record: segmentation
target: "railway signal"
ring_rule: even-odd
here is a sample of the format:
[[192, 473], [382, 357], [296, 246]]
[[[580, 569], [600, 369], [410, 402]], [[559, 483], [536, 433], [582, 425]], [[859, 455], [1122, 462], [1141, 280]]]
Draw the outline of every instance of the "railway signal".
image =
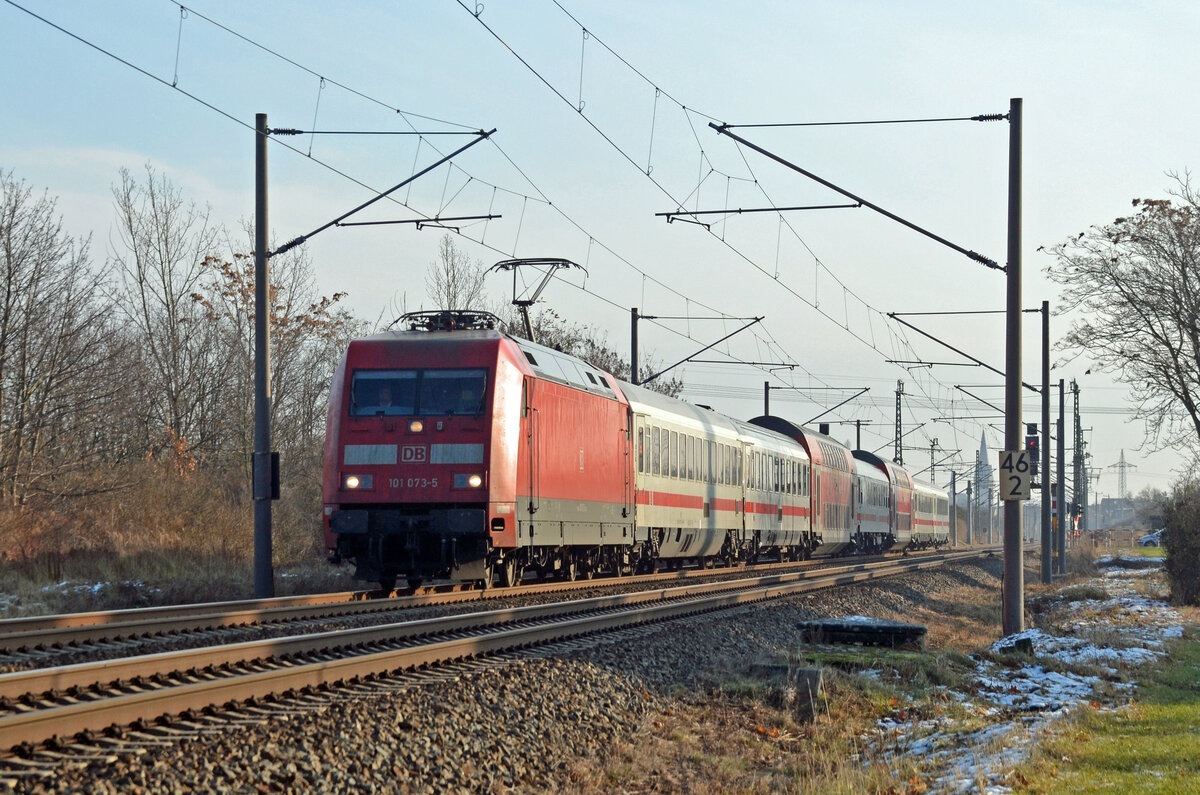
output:
[[1036, 479], [1038, 475], [1038, 468], [1040, 459], [1039, 442], [1039, 438], [1036, 423], [1027, 423], [1027, 434], [1025, 440], [1025, 450], [1027, 451], [1030, 464], [1030, 472], [1031, 478]]

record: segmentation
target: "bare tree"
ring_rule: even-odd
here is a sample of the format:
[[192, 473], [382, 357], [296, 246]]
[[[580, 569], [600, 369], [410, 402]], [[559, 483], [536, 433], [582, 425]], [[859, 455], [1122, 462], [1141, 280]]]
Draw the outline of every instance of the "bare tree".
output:
[[1062, 343], [1076, 355], [1084, 355], [1131, 388], [1138, 418], [1145, 422], [1147, 442], [1157, 448], [1180, 446], [1200, 451], [1200, 197], [1186, 175], [1172, 175], [1177, 183], [1167, 200], [1134, 199], [1135, 214], [1090, 229], [1051, 249], [1057, 262], [1046, 269], [1049, 277], [1063, 286], [1064, 312], [1081, 312]]
[[1138, 518], [1151, 528], [1158, 528], [1162, 526], [1162, 515], [1171, 496], [1162, 490], [1147, 485], [1133, 499], [1136, 514]]
[[[87, 240], [74, 240], [64, 232], [53, 199], [37, 196], [9, 173], [0, 171], [0, 442], [0, 526], [9, 549], [26, 556], [77, 549], [107, 549], [132, 525], [154, 531], [132, 533], [149, 544], [177, 531], [204, 539], [243, 538], [242, 517], [234, 515], [245, 484], [252, 438], [254, 267], [246, 246], [235, 245], [167, 180], [149, 167], [141, 182], [123, 170], [114, 192], [118, 229], [106, 268], [91, 264]], [[320, 472], [330, 379], [349, 340], [367, 330], [341, 306], [342, 295], [320, 296], [306, 254], [298, 250], [273, 259], [271, 284], [273, 436], [287, 466], [276, 537], [286, 555], [310, 555], [320, 515]], [[119, 489], [124, 492], [110, 501], [72, 499]], [[156, 527], [156, 511], [166, 512], [173, 530]], [[191, 501], [192, 513], [178, 507], [181, 496]], [[218, 244], [228, 251], [227, 259], [216, 257]], [[204, 533], [190, 532], [205, 521]]]
[[[344, 292], [322, 297], [317, 291], [310, 261], [302, 248], [271, 259], [271, 333], [272, 433], [274, 445], [287, 455], [319, 453], [323, 443], [330, 381], [348, 341], [366, 331], [365, 324], [353, 318], [340, 304]], [[226, 408], [220, 448], [236, 462], [248, 462], [253, 443], [254, 312], [255, 284], [253, 255], [234, 251], [228, 261], [213, 257], [206, 262], [207, 275], [203, 291], [193, 296], [219, 328], [225, 376], [221, 402]]]
[[120, 171], [121, 184], [113, 189], [121, 248], [113, 252], [112, 261], [121, 284], [116, 300], [126, 320], [135, 331], [139, 366], [133, 375], [138, 379], [147, 449], [168, 449], [183, 438], [186, 449], [212, 449], [223, 408], [217, 399], [224, 377], [216, 329], [193, 296], [201, 291], [207, 257], [214, 255], [220, 230], [209, 224], [208, 211], [183, 200], [180, 190], [147, 164], [145, 182], [137, 182], [125, 168]]
[[100, 457], [112, 455], [104, 443], [115, 399], [122, 390], [121, 380], [111, 377], [122, 343], [109, 318], [111, 310], [103, 294], [103, 273], [90, 265], [87, 241], [76, 241], [63, 232], [54, 201], [46, 196], [34, 198], [29, 187], [0, 171], [0, 269], [4, 276], [3, 294], [0, 298], [0, 493], [9, 504], [22, 504], [31, 493], [69, 494], [81, 487], [71, 475], [92, 469]]
[[484, 280], [485, 268], [480, 260], [472, 262], [468, 256], [457, 248], [451, 235], [447, 233], [440, 240], [438, 256], [430, 265], [426, 275], [426, 285], [428, 296], [437, 309], [456, 310], [480, 309], [485, 299]]

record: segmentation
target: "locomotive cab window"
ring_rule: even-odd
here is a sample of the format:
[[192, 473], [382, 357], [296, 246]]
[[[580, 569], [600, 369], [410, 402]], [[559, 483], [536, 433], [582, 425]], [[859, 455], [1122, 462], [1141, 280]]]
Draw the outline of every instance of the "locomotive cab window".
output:
[[413, 415], [415, 411], [419, 370], [370, 370], [354, 372], [351, 393], [350, 416], [397, 415]]
[[423, 415], [476, 415], [482, 412], [484, 391], [486, 386], [486, 369], [428, 369], [421, 371], [419, 398], [419, 413]]
[[462, 369], [382, 370], [359, 370], [354, 373], [351, 389], [350, 416], [400, 416], [477, 415], [483, 412], [487, 380], [487, 369]]

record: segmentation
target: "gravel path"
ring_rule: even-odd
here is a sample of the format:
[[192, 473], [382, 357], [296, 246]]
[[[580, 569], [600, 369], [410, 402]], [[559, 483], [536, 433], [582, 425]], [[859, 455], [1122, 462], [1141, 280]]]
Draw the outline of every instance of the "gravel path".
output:
[[994, 559], [909, 575], [878, 584], [844, 588], [701, 617], [621, 635], [618, 640], [556, 657], [525, 661], [464, 674], [456, 679], [329, 705], [283, 718], [148, 750], [140, 756], [62, 767], [51, 776], [13, 781], [8, 788], [19, 792], [448, 792], [539, 792], [572, 789], [579, 770], [601, 770], [614, 746], [634, 742], [648, 715], [669, 711], [674, 691], [699, 692], [731, 671], [739, 671], [796, 641], [798, 620], [859, 613], [886, 616], [906, 613], [926, 601], [922, 594], [951, 591], [966, 584], [996, 588], [1002, 563]]

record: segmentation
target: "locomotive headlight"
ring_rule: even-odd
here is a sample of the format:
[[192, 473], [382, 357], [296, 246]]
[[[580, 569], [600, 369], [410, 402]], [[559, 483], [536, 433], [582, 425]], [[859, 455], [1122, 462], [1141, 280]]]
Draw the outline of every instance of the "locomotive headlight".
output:
[[483, 483], [483, 477], [479, 474], [470, 474], [460, 473], [453, 476], [453, 488], [480, 488]]
[[367, 474], [360, 475], [354, 474], [347, 474], [342, 476], [342, 488], [346, 490], [361, 490], [373, 488], [373, 474]]
[[409, 424], [408, 428], [411, 433], [421, 433], [424, 429], [424, 425], [422, 421], [418, 419], [413, 419]]

